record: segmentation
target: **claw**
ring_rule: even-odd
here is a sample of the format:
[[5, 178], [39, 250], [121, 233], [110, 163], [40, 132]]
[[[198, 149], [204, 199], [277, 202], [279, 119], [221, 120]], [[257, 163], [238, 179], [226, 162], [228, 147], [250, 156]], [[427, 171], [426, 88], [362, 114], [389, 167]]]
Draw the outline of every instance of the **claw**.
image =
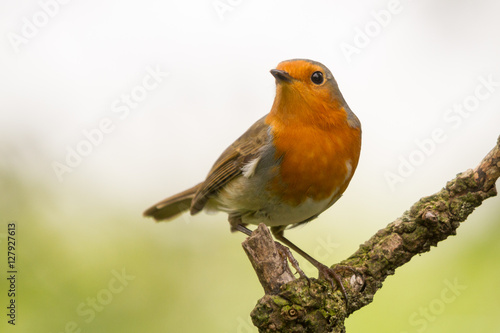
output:
[[335, 288], [334, 283], [339, 287], [344, 297], [346, 304], [346, 309], [349, 306], [347, 293], [345, 288], [342, 282], [342, 277], [336, 272], [343, 271], [348, 271], [357, 277], [361, 277], [362, 281], [362, 289], [365, 285], [365, 280], [363, 276], [355, 269], [349, 266], [339, 265], [335, 266], [333, 269], [326, 266], [320, 263], [317, 267], [319, 274], [319, 278], [327, 280], [332, 286], [332, 288]]
[[293, 256], [289, 248], [280, 243], [276, 242], [275, 243], [277, 248], [280, 254], [284, 257], [285, 257], [285, 262], [287, 258], [288, 260], [292, 266], [300, 276], [302, 278], [304, 278], [308, 280], [309, 283], [309, 279], [302, 270], [299, 266], [298, 262]]
[[339, 287], [344, 297], [346, 304], [346, 309], [349, 306], [348, 297], [346, 290], [342, 282], [342, 278], [341, 277], [336, 271], [342, 269], [344, 269], [344, 267], [340, 267], [340, 269], [334, 268], [330, 268], [325, 265], [321, 264], [320, 263], [317, 267], [317, 268], [319, 272], [318, 278], [326, 280], [331, 284], [332, 288], [336, 289], [335, 288], [335, 284]]

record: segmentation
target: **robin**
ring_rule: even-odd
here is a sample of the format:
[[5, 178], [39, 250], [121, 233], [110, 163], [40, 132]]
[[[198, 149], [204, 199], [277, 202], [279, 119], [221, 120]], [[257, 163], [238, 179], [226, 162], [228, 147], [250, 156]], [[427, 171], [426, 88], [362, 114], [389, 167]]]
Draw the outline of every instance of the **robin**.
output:
[[213, 166], [205, 180], [191, 188], [161, 201], [144, 212], [144, 216], [149, 216], [158, 221], [169, 220], [188, 210], [193, 215], [205, 209], [226, 212], [232, 231], [240, 231], [250, 236], [251, 232], [246, 225], [263, 223], [270, 227], [275, 238], [301, 255], [319, 270], [319, 277], [338, 284], [345, 296], [345, 290], [336, 271], [322, 264], [284, 237], [284, 231], [289, 227], [309, 222], [335, 203], [347, 188], [357, 166], [361, 147], [361, 123], [345, 101], [332, 74], [327, 67], [318, 62], [305, 59], [294, 59], [281, 62], [271, 73], [276, 78], [276, 95], [270, 112], [255, 123], [221, 154]]

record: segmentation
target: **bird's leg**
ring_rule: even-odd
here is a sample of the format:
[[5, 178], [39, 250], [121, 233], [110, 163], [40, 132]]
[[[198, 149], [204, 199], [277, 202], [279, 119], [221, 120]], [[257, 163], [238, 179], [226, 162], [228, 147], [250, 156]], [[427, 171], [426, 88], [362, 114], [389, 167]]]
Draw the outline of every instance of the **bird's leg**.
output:
[[[276, 247], [280, 256], [286, 261], [288, 258], [288, 261], [301, 277], [305, 278], [309, 280], [305, 274], [299, 266], [298, 262], [293, 256], [289, 248], [288, 248], [282, 244], [275, 242]], [[231, 227], [231, 231], [234, 232], [239, 231], [247, 235], [251, 237], [252, 231], [245, 226], [245, 225], [241, 223], [241, 216], [230, 214], [229, 220]]]
[[246, 224], [243, 224], [241, 219], [241, 215], [240, 215], [236, 213], [230, 213], [228, 217], [228, 220], [230, 224], [230, 231], [232, 232], [236, 232], [238, 231], [243, 233], [247, 235], [247, 236], [251, 236], [252, 232], [251, 230], [246, 227]]
[[319, 277], [326, 280], [330, 282], [333, 289], [335, 282], [342, 292], [346, 302], [346, 306], [348, 306], [348, 299], [347, 294], [340, 275], [336, 272], [339, 270], [345, 270], [347, 269], [351, 271], [356, 275], [360, 274], [352, 268], [347, 266], [339, 266], [332, 269], [321, 263], [302, 250], [286, 238], [284, 236], [284, 229], [281, 227], [272, 227], [271, 230], [276, 239], [291, 248], [302, 256], [318, 269], [319, 273]]
[[299, 266], [299, 265], [298, 261], [294, 258], [289, 248], [280, 243], [276, 242], [275, 242], [277, 249], [281, 256], [288, 260], [292, 266], [300, 276], [302, 278], [306, 278], [309, 282], [309, 279], [302, 270]]
[[[288, 248], [282, 244], [275, 242], [276, 247], [278, 252], [285, 262], [288, 258], [288, 261], [300, 276], [301, 277], [306, 278], [309, 282], [308, 278], [299, 266], [298, 262], [293, 256], [289, 248]], [[251, 237], [252, 231], [242, 224], [231, 225], [231, 231], [239, 231]]]
[[247, 235], [247, 236], [251, 236], [252, 233], [253, 232], [244, 225], [242, 224], [238, 224], [234, 226], [231, 226], [231, 232], [235, 232], [238, 231], [243, 233]]

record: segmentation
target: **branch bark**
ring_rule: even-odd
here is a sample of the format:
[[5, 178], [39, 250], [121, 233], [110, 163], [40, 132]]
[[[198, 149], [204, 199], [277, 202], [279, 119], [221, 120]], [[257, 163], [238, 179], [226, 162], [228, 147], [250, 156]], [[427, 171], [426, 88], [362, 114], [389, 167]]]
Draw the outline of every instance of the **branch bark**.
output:
[[495, 146], [474, 170], [470, 169], [459, 174], [440, 191], [432, 195], [422, 198], [400, 217], [378, 232], [367, 241], [350, 257], [333, 266], [349, 266], [359, 272], [360, 277], [347, 270], [341, 276], [349, 299], [348, 308], [339, 289], [333, 290], [328, 282], [322, 280], [301, 278], [297, 279], [291, 274], [286, 262], [276, 247], [266, 226], [261, 224], [243, 244], [265, 291], [265, 296], [259, 300], [251, 315], [254, 325], [262, 332], [345, 332], [344, 321], [350, 314], [371, 303], [375, 294], [382, 286], [382, 282], [398, 268], [408, 262], [414, 256], [428, 251], [439, 242], [455, 234], [458, 227], [484, 200], [497, 194], [495, 183], [500, 175], [500, 136]]

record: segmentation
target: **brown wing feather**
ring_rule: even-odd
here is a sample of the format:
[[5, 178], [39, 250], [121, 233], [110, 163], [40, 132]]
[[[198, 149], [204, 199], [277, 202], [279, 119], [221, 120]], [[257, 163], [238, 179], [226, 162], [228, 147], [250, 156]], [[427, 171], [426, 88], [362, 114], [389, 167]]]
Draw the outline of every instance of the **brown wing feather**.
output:
[[242, 174], [242, 167], [251, 160], [258, 156], [260, 148], [265, 144], [268, 139], [268, 126], [265, 122], [265, 116], [256, 122], [241, 136], [221, 154], [210, 171], [206, 179], [201, 185], [194, 198], [191, 205], [191, 214], [194, 214], [202, 210], [211, 195], [216, 193], [230, 181], [236, 177]]

